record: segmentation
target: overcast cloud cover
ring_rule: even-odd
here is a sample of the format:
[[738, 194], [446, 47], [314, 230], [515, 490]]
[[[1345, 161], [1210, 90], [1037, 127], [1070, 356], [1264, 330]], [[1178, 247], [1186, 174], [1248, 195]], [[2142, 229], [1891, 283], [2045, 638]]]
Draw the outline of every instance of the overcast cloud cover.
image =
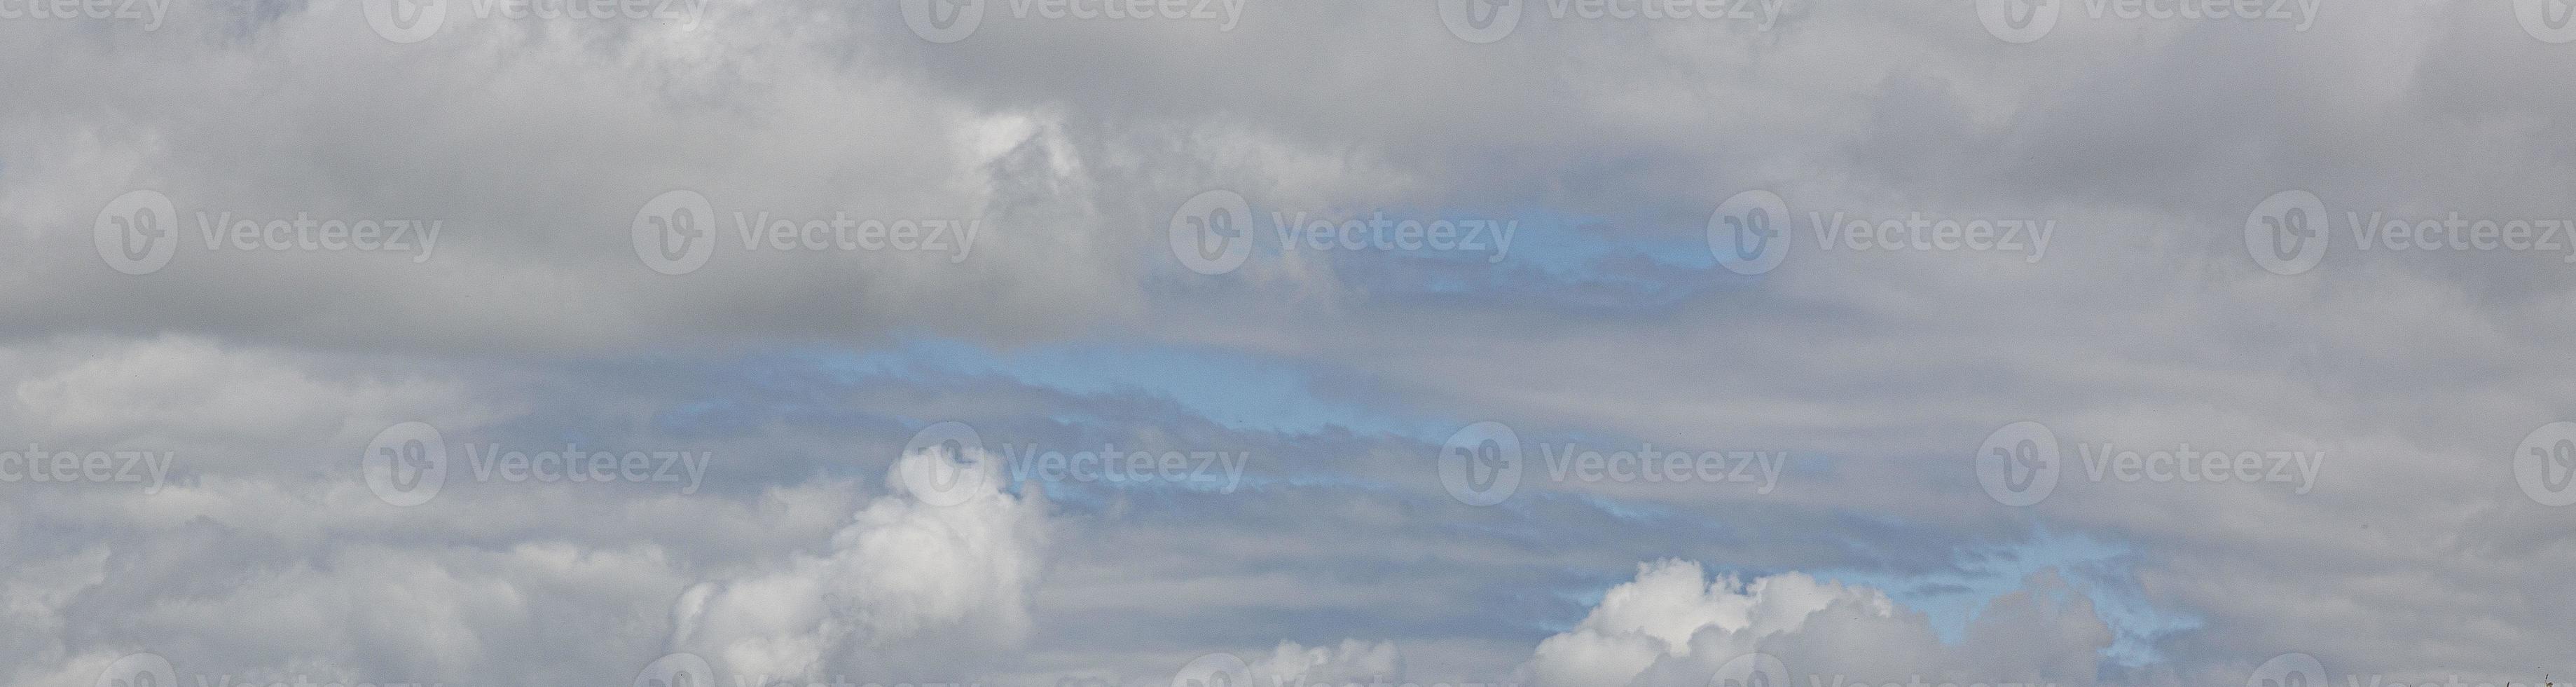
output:
[[2563, 0], [1180, 0], [0, 0], [0, 685], [102, 687], [261, 685], [715, 685], [1788, 687], [2011, 684], [2296, 687], [2522, 683], [2575, 672], [2576, 251], [2576, 5]]

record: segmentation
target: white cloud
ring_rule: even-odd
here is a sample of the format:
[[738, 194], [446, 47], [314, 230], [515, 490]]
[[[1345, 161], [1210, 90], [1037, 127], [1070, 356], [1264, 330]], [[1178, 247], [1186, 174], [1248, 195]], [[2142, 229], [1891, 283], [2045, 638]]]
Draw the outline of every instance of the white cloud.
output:
[[1728, 575], [1709, 580], [1697, 562], [1667, 560], [1640, 564], [1636, 579], [1608, 590], [1601, 601], [1576, 627], [1542, 640], [1522, 674], [1538, 687], [1706, 687], [1730, 662], [1759, 654], [1777, 659], [1788, 674], [1769, 676], [1773, 684], [1846, 681], [1879, 685], [1920, 676], [1935, 682], [2042, 682], [2092, 684], [2096, 657], [2112, 638], [2083, 595], [2072, 593], [2050, 572], [2031, 576], [2024, 590], [1996, 598], [1955, 644], [1941, 641], [1923, 614], [1895, 603], [1879, 589], [1823, 581], [1795, 571], [1745, 581]]
[[872, 502], [817, 555], [797, 555], [779, 569], [735, 579], [703, 583], [684, 593], [675, 609], [675, 648], [701, 652], [737, 676], [829, 678], [835, 676], [948, 672], [951, 679], [990, 652], [1018, 647], [1031, 630], [1028, 600], [1039, 578], [1048, 537], [1043, 498], [1003, 494], [998, 460], [980, 453], [966, 458], [987, 477], [963, 483], [979, 490], [961, 503], [942, 505], [924, 500], [922, 491], [903, 485], [901, 474], [951, 460], [943, 454], [926, 451], [905, 457], [887, 473], [895, 492]]

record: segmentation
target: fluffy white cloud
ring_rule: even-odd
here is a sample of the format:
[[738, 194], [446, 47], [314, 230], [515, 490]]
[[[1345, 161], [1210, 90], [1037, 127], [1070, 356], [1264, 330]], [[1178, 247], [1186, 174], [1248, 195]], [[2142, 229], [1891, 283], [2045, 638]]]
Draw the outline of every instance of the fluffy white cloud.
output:
[[1729, 575], [1710, 580], [1697, 562], [1669, 560], [1640, 564], [1636, 579], [1608, 590], [1601, 601], [1576, 627], [1543, 640], [1521, 674], [1539, 687], [1709, 687], [1723, 670], [1735, 675], [1759, 668], [1773, 685], [1847, 682], [1880, 685], [1920, 677], [1932, 682], [2036, 682], [2079, 685], [2096, 681], [2096, 656], [2113, 638], [2084, 595], [2072, 593], [2052, 572], [2031, 576], [2024, 589], [1995, 599], [1954, 643], [1941, 640], [1923, 613], [1900, 606], [1878, 589], [1823, 581], [1796, 571], [1743, 581]]
[[[831, 539], [828, 551], [813, 555], [800, 554], [778, 569], [737, 579], [702, 583], [685, 592], [675, 608], [675, 648], [704, 653], [723, 670], [749, 678], [921, 675], [936, 679], [957, 679], [993, 651], [1017, 647], [1030, 632], [1029, 598], [1039, 578], [1048, 537], [1044, 500], [1034, 494], [1015, 496], [1002, 492], [1000, 461], [976, 451], [959, 460], [933, 449], [906, 456], [887, 472], [895, 492], [871, 503]], [[903, 476], [936, 473], [955, 481], [950, 492], [910, 483]]]

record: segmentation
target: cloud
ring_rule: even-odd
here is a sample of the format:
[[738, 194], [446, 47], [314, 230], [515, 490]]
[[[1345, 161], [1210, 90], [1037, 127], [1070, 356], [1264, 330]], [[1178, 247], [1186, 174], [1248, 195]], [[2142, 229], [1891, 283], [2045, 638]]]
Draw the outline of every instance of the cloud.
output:
[[2113, 638], [2082, 594], [2074, 594], [2051, 572], [2033, 575], [2022, 590], [1997, 598], [1974, 620], [1960, 643], [1941, 641], [1923, 613], [1900, 606], [1879, 589], [1826, 582], [1795, 571], [1746, 580], [1724, 575], [1710, 581], [1698, 562], [1666, 560], [1639, 564], [1635, 580], [1611, 588], [1577, 626], [1541, 641], [1521, 674], [1538, 687], [1710, 687], [1723, 670], [1743, 670], [1760, 660], [1776, 660], [1779, 669], [1764, 669], [1771, 684], [1903, 683], [1917, 677], [1939, 682], [2094, 684], [2099, 653]]
[[[870, 503], [816, 555], [799, 554], [775, 571], [693, 585], [674, 608], [676, 649], [703, 653], [731, 673], [761, 682], [771, 678], [923, 675], [956, 678], [992, 652], [1012, 650], [1026, 640], [1031, 626], [1029, 599], [1039, 580], [1048, 539], [1045, 503], [1038, 495], [1015, 496], [1001, 491], [1000, 460], [979, 452], [959, 457], [933, 449], [906, 456], [887, 472], [895, 492]], [[929, 486], [907, 484], [906, 473], [963, 480], [952, 493], [934, 493]]]

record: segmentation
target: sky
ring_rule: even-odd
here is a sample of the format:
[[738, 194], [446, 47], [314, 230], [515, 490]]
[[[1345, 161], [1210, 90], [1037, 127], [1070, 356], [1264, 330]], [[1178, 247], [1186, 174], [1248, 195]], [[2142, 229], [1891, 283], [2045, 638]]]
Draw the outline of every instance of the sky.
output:
[[2575, 674], [2576, 441], [2576, 5], [2563, 0], [1910, 0], [0, 0], [0, 685], [36, 687], [407, 686], [862, 687], [1994, 687], [2005, 685], [2492, 687]]

